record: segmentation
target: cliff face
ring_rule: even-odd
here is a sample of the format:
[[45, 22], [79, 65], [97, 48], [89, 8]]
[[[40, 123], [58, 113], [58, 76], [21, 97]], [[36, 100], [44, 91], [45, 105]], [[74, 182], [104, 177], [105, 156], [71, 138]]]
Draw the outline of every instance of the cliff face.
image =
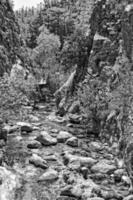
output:
[[2, 76], [4, 72], [8, 72], [11, 70], [12, 64], [14, 64], [16, 60], [16, 57], [18, 49], [20, 45], [19, 31], [19, 27], [15, 18], [15, 16], [10, 3], [9, 0], [1, 0], [0, 3], [0, 76]]
[[94, 38], [92, 50], [92, 53], [90, 57], [90, 66], [94, 65], [94, 73], [98, 73], [99, 74], [102, 69], [98, 69], [99, 62], [103, 62], [105, 66], [109, 64], [109, 65], [113, 66], [114, 65], [117, 58], [121, 52], [121, 47], [123, 47], [124, 51], [130, 62], [133, 62], [133, 4], [128, 1], [123, 0], [121, 1], [113, 1], [115, 0], [110, 1], [106, 0], [103, 4], [102, 8], [100, 11], [100, 19], [97, 28], [97, 33]]

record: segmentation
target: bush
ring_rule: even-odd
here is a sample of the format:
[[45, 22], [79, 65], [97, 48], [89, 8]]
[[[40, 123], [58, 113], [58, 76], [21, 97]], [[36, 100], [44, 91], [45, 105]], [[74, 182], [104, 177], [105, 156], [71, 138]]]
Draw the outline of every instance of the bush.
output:
[[21, 120], [25, 120], [26, 117], [27, 119], [28, 113], [28, 112], [32, 112], [26, 108], [26, 105], [30, 104], [32, 101], [33, 103], [39, 99], [39, 93], [36, 88], [36, 82], [35, 78], [31, 75], [28, 76], [27, 80], [25, 80], [25, 74], [18, 70], [15, 74], [14, 72], [14, 76], [9, 76], [8, 74], [4, 74], [0, 81], [0, 117], [4, 119], [4, 120], [8, 119], [8, 120], [12, 119], [13, 116], [18, 118]]
[[26, 101], [26, 96], [20, 91], [16, 90], [13, 86], [10, 81], [10, 76], [9, 78], [8, 74], [4, 74], [4, 75], [0, 80], [0, 117], [4, 119], [4, 120], [8, 119], [13, 115], [19, 114], [20, 109], [24, 101], [25, 103]]

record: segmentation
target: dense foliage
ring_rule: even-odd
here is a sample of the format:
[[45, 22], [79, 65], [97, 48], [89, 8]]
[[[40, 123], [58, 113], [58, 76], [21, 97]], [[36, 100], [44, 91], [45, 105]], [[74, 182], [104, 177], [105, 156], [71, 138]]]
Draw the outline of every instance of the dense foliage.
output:
[[[87, 115], [87, 120], [92, 121], [93, 127], [97, 128], [100, 133], [105, 132], [109, 124], [113, 132], [121, 132], [118, 118], [119, 118], [126, 108], [129, 116], [128, 104], [132, 105], [132, 75], [131, 71], [132, 67], [132, 45], [127, 45], [131, 43], [132, 31], [130, 27], [131, 22], [124, 10], [127, 3], [126, 1], [105, 1], [107, 0], [97, 1], [88, 0], [83, 1], [77, 0], [73, 1], [61, 0], [62, 1], [55, 0], [51, 1], [45, 1], [36, 8], [23, 8], [15, 13], [18, 20], [18, 25], [13, 14], [11, 3], [4, 1], [6, 10], [1, 10], [1, 17], [6, 11], [6, 17], [10, 19], [6, 25], [7, 31], [5, 28], [6, 19], [1, 27], [1, 41], [2, 45], [0, 46], [1, 52], [1, 73], [10, 70], [18, 57], [21, 61], [21, 65], [28, 71], [21, 77], [17, 76], [15, 80], [14, 89], [21, 92], [30, 100], [35, 98], [36, 88], [36, 84], [41, 81], [46, 81], [51, 92], [54, 93], [67, 79], [74, 70], [76, 70], [73, 85], [73, 91], [76, 91], [74, 99], [78, 98], [82, 106], [82, 112]], [[29, 76], [32, 71], [32, 80], [29, 80]], [[124, 113], [120, 120], [125, 119]], [[12, 33], [9, 29], [12, 27]], [[127, 34], [130, 36], [127, 39]]]

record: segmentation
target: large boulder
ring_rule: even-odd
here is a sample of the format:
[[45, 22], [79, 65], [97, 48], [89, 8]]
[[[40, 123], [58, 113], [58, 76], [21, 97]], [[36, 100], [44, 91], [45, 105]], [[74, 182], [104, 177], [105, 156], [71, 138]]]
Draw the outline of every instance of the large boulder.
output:
[[57, 137], [58, 142], [67, 142], [65, 141], [73, 136], [69, 133], [70, 132], [65, 131], [60, 131]]
[[106, 162], [106, 160], [102, 160], [100, 161], [96, 164], [93, 166], [92, 165], [91, 171], [94, 173], [101, 173], [105, 174], [112, 173], [116, 168], [117, 167], [113, 164], [109, 164], [111, 163]]
[[27, 146], [28, 148], [32, 149], [36, 149], [41, 147], [41, 145], [39, 141], [35, 140], [31, 141], [30, 141]]
[[78, 142], [79, 144], [78, 139], [77, 137], [72, 137], [70, 138], [66, 141], [66, 144], [72, 147], [78, 147]]
[[76, 163], [76, 165], [79, 164], [77, 165], [83, 166], [92, 167], [97, 161], [94, 159], [90, 157], [84, 157], [70, 154], [69, 152], [65, 152], [63, 157], [64, 159], [64, 163], [68, 164], [69, 162], [69, 164]]
[[40, 142], [41, 144], [45, 146], [56, 145], [57, 143], [57, 139], [52, 137], [48, 132], [44, 131], [42, 131], [39, 136], [37, 136], [36, 140]]
[[35, 165], [33, 166], [39, 167], [43, 169], [47, 169], [48, 167], [47, 162], [39, 156], [35, 154], [34, 153], [30, 159], [29, 158], [29, 163]]
[[53, 181], [57, 179], [58, 179], [58, 172], [53, 169], [48, 169], [48, 171], [47, 171], [39, 177], [38, 181]]

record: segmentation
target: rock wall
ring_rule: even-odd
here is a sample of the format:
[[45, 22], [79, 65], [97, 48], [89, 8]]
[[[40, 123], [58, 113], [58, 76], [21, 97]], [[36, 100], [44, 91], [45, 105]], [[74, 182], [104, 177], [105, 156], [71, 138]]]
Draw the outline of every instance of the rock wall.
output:
[[110, 1], [106, 0], [102, 5], [102, 7], [100, 15], [100, 19], [97, 28], [97, 32], [94, 38], [92, 50], [90, 58], [90, 62], [89, 67], [93, 66], [93, 69], [94, 73], [100, 73], [102, 69], [99, 69], [99, 64], [102, 60], [103, 64], [102, 68], [107, 65], [113, 66], [115, 64], [117, 57], [121, 54], [119, 53], [123, 53], [121, 50], [121, 45], [125, 51], [126, 56], [127, 56], [131, 63], [132, 61], [133, 63], [133, 4], [129, 1], [117, 1], [112, 0]]

